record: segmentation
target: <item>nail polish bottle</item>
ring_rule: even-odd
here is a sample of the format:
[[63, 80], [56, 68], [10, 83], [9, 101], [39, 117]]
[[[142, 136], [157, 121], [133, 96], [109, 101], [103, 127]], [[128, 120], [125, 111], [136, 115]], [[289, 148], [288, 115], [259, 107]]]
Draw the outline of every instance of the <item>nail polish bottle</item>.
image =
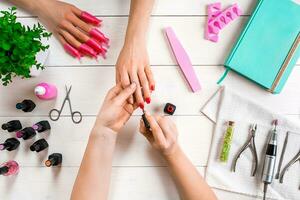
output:
[[17, 162], [15, 161], [9, 161], [5, 163], [3, 163], [0, 167], [0, 175], [9, 176], [9, 175], [13, 175], [17, 174], [19, 170], [19, 166]]
[[7, 149], [5, 150], [12, 151], [18, 148], [20, 144], [19, 140], [15, 138], [11, 138], [7, 139], [4, 143], [0, 144], [0, 149], [1, 151]]
[[57, 97], [57, 90], [56, 86], [52, 84], [46, 83], [42, 82], [44, 83], [40, 83], [35, 87], [34, 92], [37, 97], [42, 100], [49, 100], [53, 99]]
[[50, 123], [46, 120], [42, 120], [44, 121], [41, 121], [37, 123], [32, 126], [33, 129], [40, 133], [51, 129]]
[[47, 167], [60, 165], [62, 162], [62, 154], [58, 153], [54, 153], [48, 156], [48, 160], [45, 161], [45, 166], [47, 166]]
[[12, 132], [17, 131], [22, 129], [22, 126], [19, 120], [13, 120], [11, 121], [10, 121], [6, 123], [2, 124], [2, 128], [3, 130], [7, 130], [8, 132]]
[[33, 151], [39, 152], [44, 150], [45, 149], [49, 147], [49, 146], [46, 140], [45, 139], [41, 139], [35, 142], [30, 146], [30, 150]]
[[16, 133], [16, 137], [19, 138], [24, 138], [22, 139], [27, 140], [33, 138], [36, 134], [35, 128], [34, 130], [32, 127], [27, 127], [17, 132]]
[[33, 111], [36, 106], [34, 102], [30, 100], [24, 100], [20, 103], [17, 103], [16, 106], [16, 108], [25, 112], [29, 112]]

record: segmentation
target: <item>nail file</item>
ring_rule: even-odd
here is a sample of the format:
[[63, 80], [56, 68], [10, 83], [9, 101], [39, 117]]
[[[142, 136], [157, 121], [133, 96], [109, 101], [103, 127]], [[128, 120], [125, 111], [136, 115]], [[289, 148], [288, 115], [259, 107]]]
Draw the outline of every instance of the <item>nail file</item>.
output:
[[193, 92], [195, 92], [201, 89], [201, 87], [196, 75], [189, 57], [182, 45], [176, 36], [172, 28], [170, 27], [168, 27], [164, 29], [171, 47], [174, 55], [177, 61], [177, 62], [181, 69]]

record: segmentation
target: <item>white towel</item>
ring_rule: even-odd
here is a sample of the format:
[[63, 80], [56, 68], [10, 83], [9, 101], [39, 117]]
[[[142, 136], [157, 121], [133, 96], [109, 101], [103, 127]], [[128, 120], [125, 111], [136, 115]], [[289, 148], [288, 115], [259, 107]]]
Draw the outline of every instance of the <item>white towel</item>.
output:
[[[218, 91], [207, 103], [202, 109], [202, 113], [215, 123], [215, 128], [208, 164], [206, 175], [206, 180], [212, 187], [229, 191], [257, 197], [262, 197], [262, 190], [261, 175], [266, 143], [267, 144], [269, 132], [273, 126], [271, 124], [274, 119], [279, 119], [278, 132], [278, 149], [275, 172], [276, 173], [285, 137], [287, 131], [291, 132], [288, 142], [281, 170], [300, 150], [300, 126], [286, 119], [285, 117], [277, 115], [257, 104], [243, 97], [236, 94], [225, 87], [221, 87]], [[297, 189], [300, 185], [300, 163], [295, 163], [285, 175], [283, 184], [280, 184], [279, 181], [274, 179], [273, 183], [268, 188], [267, 197], [275, 199], [289, 199], [300, 200], [300, 190]], [[255, 177], [251, 177], [253, 158], [249, 148], [242, 154], [238, 161], [235, 173], [231, 171], [232, 162], [238, 152], [249, 137], [249, 130], [252, 123], [258, 124], [258, 128], [256, 133], [255, 140], [258, 157], [258, 170]], [[224, 134], [226, 130], [228, 121], [235, 121], [235, 128], [229, 158], [227, 163], [223, 163], [219, 161], [220, 152], [222, 145]]]

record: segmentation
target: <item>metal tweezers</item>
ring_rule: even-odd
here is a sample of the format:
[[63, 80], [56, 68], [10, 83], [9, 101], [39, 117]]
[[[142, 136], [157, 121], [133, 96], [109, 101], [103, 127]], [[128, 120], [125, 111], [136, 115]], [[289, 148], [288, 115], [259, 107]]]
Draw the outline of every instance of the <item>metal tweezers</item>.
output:
[[238, 153], [233, 161], [232, 167], [232, 171], [235, 172], [236, 170], [236, 168], [237, 162], [242, 153], [248, 148], [250, 148], [251, 151], [253, 156], [254, 161], [252, 166], [253, 166], [252, 172], [251, 175], [254, 176], [255, 176], [257, 169], [258, 163], [258, 159], [257, 152], [255, 144], [255, 135], [257, 128], [257, 124], [253, 124], [250, 129], [250, 136], [246, 142], [242, 147]]
[[[281, 183], [283, 183], [283, 179], [285, 174], [291, 166], [297, 162], [300, 162], [300, 149], [299, 151], [291, 161], [287, 163], [287, 164], [283, 169], [280, 174], [279, 181]], [[300, 185], [298, 189], [300, 190]]]

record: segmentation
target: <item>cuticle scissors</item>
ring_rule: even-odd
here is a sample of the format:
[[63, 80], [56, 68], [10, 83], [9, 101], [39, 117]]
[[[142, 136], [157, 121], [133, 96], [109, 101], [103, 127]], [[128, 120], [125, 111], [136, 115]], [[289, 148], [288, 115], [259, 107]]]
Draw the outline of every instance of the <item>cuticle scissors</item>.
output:
[[[73, 112], [70, 98], [69, 94], [70, 94], [72, 87], [71, 85], [69, 89], [67, 88], [69, 87], [65, 86], [66, 91], [66, 95], [61, 107], [60, 110], [56, 109], [54, 109], [50, 110], [49, 114], [49, 118], [53, 121], [57, 121], [60, 117], [63, 110], [64, 106], [67, 100], [69, 104], [69, 108], [71, 113], [71, 117], [72, 121], [76, 124], [80, 123], [82, 120], [82, 115], [79, 111], [75, 111]], [[79, 119], [79, 120], [76, 121], [75, 119], [75, 115], [78, 115]], [[58, 117], [53, 117], [56, 116], [56, 115], [53, 114], [57, 114], [57, 116]]]

